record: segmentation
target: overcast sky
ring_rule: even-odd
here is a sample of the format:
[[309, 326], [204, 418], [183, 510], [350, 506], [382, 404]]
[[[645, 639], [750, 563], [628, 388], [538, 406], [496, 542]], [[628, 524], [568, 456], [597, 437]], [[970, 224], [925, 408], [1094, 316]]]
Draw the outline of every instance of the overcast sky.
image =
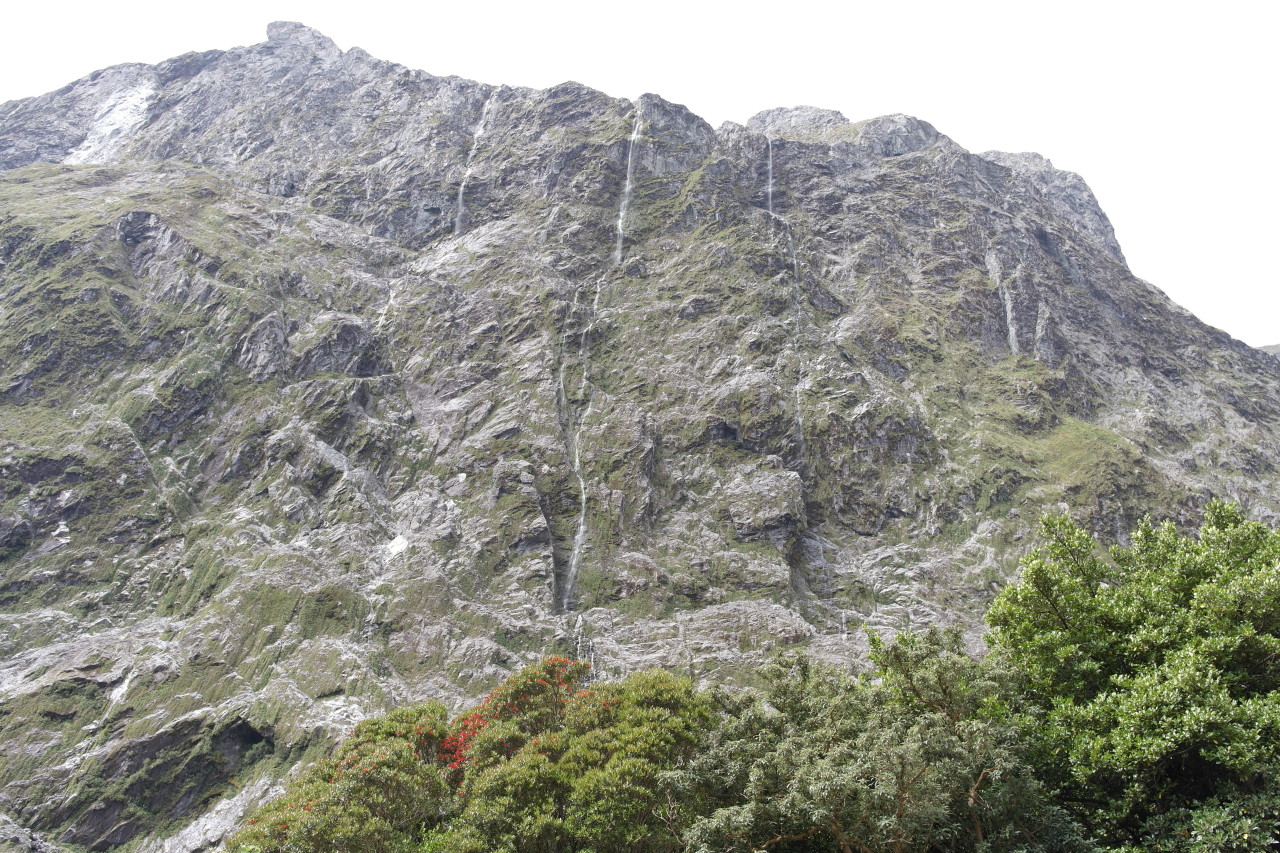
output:
[[1036, 151], [1087, 179], [1110, 218], [1133, 271], [1210, 323], [1253, 345], [1280, 344], [1280, 277], [1269, 255], [1278, 245], [1280, 181], [1276, 167], [1280, 4], [1260, 0], [1191, 5], [1120, 0], [1057, 2], [888, 2], [789, 0], [761, 5], [663, 0], [647, 2], [433, 2], [407, 3], [271, 0], [189, 3], [134, 0], [128, 3], [28, 3], [6, 10], [0, 53], [0, 102], [46, 92], [108, 65], [133, 61], [153, 63], [184, 52], [258, 43], [272, 20], [298, 20], [320, 30], [345, 49], [358, 45], [376, 56], [440, 75], [457, 75], [490, 83], [545, 87], [572, 79], [623, 98], [651, 92], [687, 106], [713, 124], [745, 120], [763, 108], [808, 104], [840, 110], [853, 121], [898, 111], [925, 119], [969, 150]]

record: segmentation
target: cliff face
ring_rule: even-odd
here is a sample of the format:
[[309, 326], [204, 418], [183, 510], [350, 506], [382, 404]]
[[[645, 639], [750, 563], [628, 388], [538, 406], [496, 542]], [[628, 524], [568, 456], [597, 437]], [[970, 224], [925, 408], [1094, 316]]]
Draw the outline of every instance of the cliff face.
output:
[[195, 850], [211, 843], [292, 764], [315, 754], [362, 716], [425, 697], [461, 703], [550, 646], [591, 658], [604, 674], [659, 664], [704, 677], [741, 678], [777, 644], [804, 643], [821, 657], [857, 656], [864, 626], [898, 628], [940, 621], [974, 624], [990, 589], [1010, 575], [1042, 512], [1069, 509], [1104, 533], [1121, 532], [1146, 512], [1185, 520], [1212, 494], [1277, 517], [1280, 383], [1275, 359], [1207, 327], [1129, 273], [1108, 222], [1083, 181], [1033, 154], [968, 153], [922, 120], [894, 115], [857, 123], [816, 108], [776, 109], [719, 130], [653, 94], [620, 101], [571, 82], [542, 92], [428, 76], [348, 50], [297, 24], [274, 24], [266, 44], [105, 70], [49, 95], [0, 106], [0, 470], [0, 812], [52, 839], [93, 849]]

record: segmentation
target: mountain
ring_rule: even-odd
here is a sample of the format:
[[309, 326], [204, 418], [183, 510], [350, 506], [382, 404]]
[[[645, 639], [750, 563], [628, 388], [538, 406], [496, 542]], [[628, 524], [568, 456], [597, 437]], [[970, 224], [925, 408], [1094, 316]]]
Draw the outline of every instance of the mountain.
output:
[[1262, 520], [1280, 513], [1280, 376], [1275, 358], [1208, 327], [1130, 273], [1108, 221], [1083, 180], [1034, 154], [970, 153], [923, 121], [898, 114], [855, 123], [821, 108], [775, 109], [717, 129], [655, 94], [621, 101], [572, 82], [541, 91], [430, 76], [350, 50], [299, 24], [275, 23], [265, 44], [106, 69], [44, 96], [0, 105], [0, 813], [51, 841], [95, 850], [188, 851], [209, 848], [296, 763], [313, 759], [362, 716], [426, 697], [463, 705], [513, 669], [552, 648], [592, 659], [603, 676], [655, 665], [741, 683], [778, 644], [804, 644], [819, 658], [859, 660], [863, 629], [978, 622], [985, 603], [1032, 545], [1041, 513], [1067, 511], [1112, 538], [1148, 513], [1189, 523], [1211, 495], [1236, 500]]

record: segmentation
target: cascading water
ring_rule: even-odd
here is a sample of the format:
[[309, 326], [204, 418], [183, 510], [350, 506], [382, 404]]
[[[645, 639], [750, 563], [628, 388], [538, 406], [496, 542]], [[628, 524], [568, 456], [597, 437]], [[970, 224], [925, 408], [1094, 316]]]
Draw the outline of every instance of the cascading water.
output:
[[[579, 515], [575, 533], [572, 543], [569, 562], [561, 582], [559, 606], [562, 611], [570, 610], [573, 589], [581, 562], [582, 553], [586, 543], [587, 531], [587, 489], [581, 461], [581, 436], [587, 421], [593, 410], [594, 399], [585, 388], [587, 384], [587, 366], [584, 360], [582, 366], [583, 373], [578, 397], [587, 392], [587, 405], [578, 418], [576, 425], [569, 434], [569, 446], [571, 466], [579, 487]], [[580, 349], [580, 356], [584, 356], [584, 345]], [[583, 331], [583, 341], [587, 336], [587, 332]]]
[[802, 310], [801, 292], [802, 282], [793, 231], [789, 222], [774, 211], [773, 203], [774, 191], [774, 167], [772, 139], [766, 136], [767, 163], [766, 208], [771, 220], [782, 228], [786, 241], [787, 252], [792, 274], [792, 300], [791, 337], [796, 376], [793, 388], [793, 410], [796, 427], [797, 454], [799, 458], [798, 465], [802, 473], [807, 466], [808, 455], [802, 404], [802, 386], [804, 372], [799, 339]]
[[626, 220], [630, 205], [633, 189], [633, 173], [635, 144], [639, 136], [641, 127], [641, 112], [637, 109], [629, 142], [624, 186], [616, 226], [616, 242], [612, 265], [616, 267], [622, 263], [622, 258]]
[[[582, 371], [576, 397], [588, 403], [572, 424], [566, 423], [566, 434], [572, 469], [579, 486], [579, 515], [567, 567], [560, 580], [557, 605], [562, 612], [571, 609], [573, 592], [588, 534], [587, 525], [588, 496], [581, 455], [582, 435], [594, 407], [595, 395], [590, 380], [589, 343], [598, 315], [603, 282], [603, 277], [596, 280], [590, 312], [579, 336], [578, 359]], [[616, 225], [616, 237], [613, 261], [614, 269], [621, 265], [627, 217], [633, 192], [635, 146], [641, 130], [641, 112], [637, 109], [628, 146], [624, 185]], [[567, 334], [562, 340], [562, 358], [559, 373], [559, 393], [562, 403], [562, 411], [568, 411], [568, 397], [564, 384], [564, 370]], [[582, 288], [575, 292], [574, 313], [581, 309]]]
[[[558, 579], [558, 588], [556, 592], [556, 603], [561, 611], [567, 611], [570, 606], [573, 582], [576, 576], [585, 540], [585, 527], [587, 492], [581, 464], [580, 440], [583, 427], [591, 411], [590, 398], [586, 409], [574, 420], [565, 380], [565, 370], [569, 358], [568, 345], [570, 320], [581, 312], [582, 287], [575, 290], [574, 299], [566, 319], [566, 328], [561, 340], [561, 356], [558, 374], [558, 399], [561, 416], [561, 427], [565, 436], [572, 470], [578, 482], [579, 490], [579, 517], [567, 568]], [[584, 359], [587, 333], [585, 328], [579, 339], [578, 358], [583, 371], [579, 386], [579, 398], [587, 382], [587, 371]]]
[[773, 201], [773, 155], [772, 142], [771, 138], [766, 137], [767, 149], [767, 171], [766, 200], [767, 210], [770, 216], [774, 216]]
[[[796, 470], [804, 478], [809, 466], [809, 454], [807, 446], [803, 401], [803, 387], [806, 377], [805, 363], [802, 354], [801, 337], [804, 299], [803, 282], [794, 231], [790, 222], [774, 210], [774, 164], [772, 140], [766, 136], [767, 160], [766, 206], [770, 222], [780, 229], [785, 240], [786, 252], [790, 267], [792, 306], [790, 322], [791, 355], [793, 360], [794, 378], [792, 389], [792, 399], [797, 459]], [[836, 599], [820, 599], [822, 603], [836, 611], [841, 639], [848, 643], [850, 636], [847, 612]]]
[[[579, 336], [578, 359], [582, 371], [576, 399], [586, 399], [587, 406], [579, 415], [572, 429], [567, 431], [571, 465], [579, 486], [579, 516], [566, 572], [562, 578], [558, 605], [563, 612], [570, 609], [573, 591], [587, 537], [587, 488], [581, 460], [581, 440], [583, 431], [594, 407], [594, 393], [590, 383], [589, 356], [589, 342], [598, 314], [602, 280], [597, 279], [590, 312]], [[560, 373], [560, 393], [567, 404], [567, 395], [564, 390], [564, 362], [562, 358]], [[575, 295], [575, 308], [580, 308], [581, 288]]]
[[580, 614], [576, 618], [574, 632], [575, 660], [586, 662], [589, 668], [586, 675], [583, 679], [584, 683], [592, 683], [597, 677], [595, 669], [596, 665], [594, 642], [584, 631], [585, 618]]
[[795, 360], [796, 377], [793, 387], [793, 408], [796, 427], [798, 466], [802, 475], [808, 466], [808, 455], [802, 401], [802, 384], [805, 374], [800, 345], [800, 327], [802, 315], [802, 304], [801, 295], [802, 283], [793, 234], [788, 223], [786, 230], [788, 252], [791, 260], [793, 281], [792, 296], [793, 309], [791, 321], [792, 327], [791, 332], [793, 356]]
[[986, 255], [985, 260], [990, 278], [996, 284], [997, 290], [1003, 304], [1006, 322], [1007, 340], [1011, 353], [1016, 356], [1020, 351], [1013, 298], [1012, 294], [1003, 278], [1001, 265], [998, 256], [994, 250], [989, 250]]
[[391, 281], [388, 285], [388, 295], [385, 303], [380, 311], [376, 327], [378, 331], [382, 331], [385, 326], [389, 312], [396, 304], [396, 294], [395, 282]]
[[481, 139], [485, 133], [490, 109], [496, 95], [499, 90], [495, 90], [487, 99], [483, 107], [479, 121], [473, 132], [473, 142], [466, 161], [464, 174], [458, 189], [454, 227], [453, 231], [454, 235], [460, 234], [466, 223], [465, 198], [465, 192], [466, 186], [473, 172], [472, 165], [480, 144]]

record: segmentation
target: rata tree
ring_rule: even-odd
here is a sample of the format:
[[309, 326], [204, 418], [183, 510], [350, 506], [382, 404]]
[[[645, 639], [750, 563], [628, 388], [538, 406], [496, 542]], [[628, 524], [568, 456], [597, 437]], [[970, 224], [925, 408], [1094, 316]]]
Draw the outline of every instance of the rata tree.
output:
[[585, 686], [589, 666], [563, 657], [549, 657], [510, 676], [475, 707], [447, 723], [442, 705], [408, 707], [361, 723], [333, 756], [309, 768], [279, 799], [260, 809], [228, 843], [230, 853], [474, 853], [481, 851], [639, 853], [673, 853], [683, 847], [681, 831], [692, 816], [685, 804], [675, 798], [667, 776], [694, 755], [713, 721], [714, 705], [687, 680], [659, 671], [638, 672], [619, 682]]
[[591, 669], [588, 664], [561, 656], [550, 656], [513, 674], [488, 694], [478, 706], [460, 715], [452, 722], [449, 735], [443, 743], [442, 753], [457, 783], [462, 784], [466, 778], [508, 759], [531, 738], [563, 729], [566, 710], [581, 688]]
[[404, 853], [418, 848], [424, 833], [443, 822], [452, 810], [453, 797], [439, 752], [449, 724], [444, 705], [431, 703], [394, 710], [390, 714], [361, 722], [331, 757], [309, 767], [280, 797], [253, 813], [243, 828], [227, 841], [228, 853]]
[[450, 759], [461, 773], [459, 795], [463, 804], [455, 818], [428, 837], [427, 851], [471, 851], [668, 853], [681, 849], [680, 828], [686, 816], [665, 782], [665, 772], [682, 764], [695, 752], [712, 718], [712, 704], [686, 680], [660, 671], [637, 672], [620, 682], [580, 686], [586, 671], [582, 664], [552, 660], [516, 675], [471, 714], [460, 717], [459, 734], [466, 744], [461, 761]]
[[1171, 524], [1142, 523], [1132, 534], [1131, 545], [1104, 550], [1069, 518], [1047, 518], [1042, 527], [1047, 544], [1024, 559], [1020, 582], [1003, 590], [988, 613], [991, 646], [1024, 674], [1030, 696], [1046, 709], [1043, 724], [1033, 730], [1043, 771], [1059, 788], [1063, 801], [1101, 838], [1114, 846], [1146, 850], [1275, 850], [1280, 843], [1280, 551], [1280, 533], [1248, 520], [1235, 507], [1213, 502], [1196, 537], [1184, 536]]
[[260, 808], [228, 842], [228, 853], [417, 853], [425, 841], [437, 840], [454, 815], [467, 809], [466, 780], [487, 768], [509, 761], [519, 745], [540, 734], [562, 730], [567, 709], [588, 671], [588, 665], [561, 657], [549, 657], [510, 676], [473, 709], [450, 721], [444, 706], [436, 702], [407, 707], [361, 722], [331, 757], [310, 766], [289, 786], [284, 795]]

